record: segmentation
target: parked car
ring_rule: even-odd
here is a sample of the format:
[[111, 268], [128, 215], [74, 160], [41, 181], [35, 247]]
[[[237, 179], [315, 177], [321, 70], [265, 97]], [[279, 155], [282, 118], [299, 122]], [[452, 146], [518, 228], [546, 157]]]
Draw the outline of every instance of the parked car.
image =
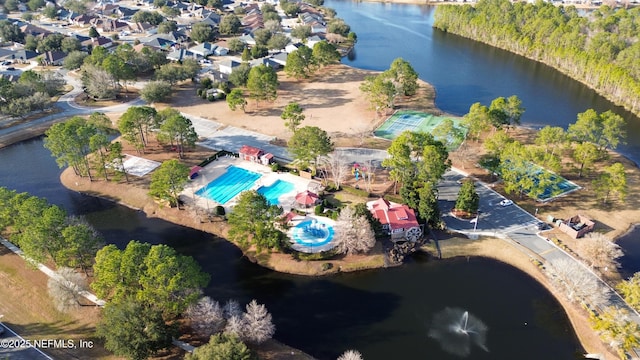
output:
[[14, 71], [15, 69], [15, 67], [7, 67], [6, 70], [9, 71]]
[[503, 199], [505, 200], [500, 201], [499, 205], [505, 207], [513, 204], [513, 201], [508, 199]]

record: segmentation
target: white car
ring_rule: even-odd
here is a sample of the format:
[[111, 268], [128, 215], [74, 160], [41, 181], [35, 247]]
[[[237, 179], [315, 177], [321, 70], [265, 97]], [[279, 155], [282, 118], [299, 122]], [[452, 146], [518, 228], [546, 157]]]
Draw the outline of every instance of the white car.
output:
[[500, 200], [499, 205], [504, 207], [507, 206], [512, 205], [513, 203], [513, 201], [508, 199], [505, 199], [501, 201]]

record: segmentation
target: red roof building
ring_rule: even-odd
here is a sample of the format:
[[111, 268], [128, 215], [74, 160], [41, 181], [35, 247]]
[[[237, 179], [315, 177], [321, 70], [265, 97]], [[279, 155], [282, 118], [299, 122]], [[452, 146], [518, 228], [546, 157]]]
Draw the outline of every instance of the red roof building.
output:
[[266, 153], [261, 149], [247, 145], [243, 145], [239, 151], [240, 158], [244, 160], [259, 163], [265, 165], [269, 165], [273, 160], [273, 155], [270, 153]]
[[374, 217], [379, 220], [383, 227], [391, 236], [394, 241], [406, 240], [415, 241], [422, 235], [422, 229], [417, 220], [414, 210], [403, 204], [399, 204], [387, 201], [383, 198], [367, 203], [367, 207]]

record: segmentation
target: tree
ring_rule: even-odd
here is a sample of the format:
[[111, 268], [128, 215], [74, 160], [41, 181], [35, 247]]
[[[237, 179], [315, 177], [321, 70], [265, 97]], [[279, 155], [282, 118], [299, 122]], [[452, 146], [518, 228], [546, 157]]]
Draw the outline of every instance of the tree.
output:
[[[268, 55], [268, 48], [265, 46], [256, 44], [252, 48], [251, 46], [250, 52], [251, 58], [256, 59], [258, 59], [264, 57]], [[244, 59], [243, 57], [243, 61], [248, 61]], [[244, 56], [244, 51], [243, 54]]]
[[223, 330], [225, 323], [224, 313], [222, 308], [218, 302], [206, 296], [199, 299], [198, 302], [189, 306], [186, 311], [186, 316], [190, 321], [190, 325], [200, 336], [210, 336]]
[[[192, 121], [178, 113], [165, 118], [160, 127], [161, 134], [163, 139], [169, 139], [171, 145], [176, 144], [180, 159], [184, 156], [184, 148], [195, 146], [198, 136], [191, 122]], [[167, 110], [165, 108], [161, 113]]]
[[124, 160], [125, 156], [122, 152], [122, 142], [114, 142], [109, 145], [108, 158], [109, 162], [113, 164], [116, 172], [119, 176], [116, 177], [116, 180], [120, 178], [123, 174], [128, 184], [129, 182], [128, 175], [124, 166]]
[[167, 34], [177, 30], [177, 24], [175, 21], [171, 20], [167, 20], [165, 21], [164, 21], [160, 24], [158, 26], [157, 32], [161, 34]]
[[35, 11], [45, 6], [45, 1], [43, 0], [29, 0], [27, 3], [28, 6], [31, 11]]
[[312, 53], [312, 57], [317, 65], [324, 66], [340, 62], [341, 57], [335, 46], [325, 40], [323, 40], [313, 45]]
[[176, 206], [180, 209], [179, 193], [183, 191], [188, 181], [189, 172], [189, 168], [177, 160], [167, 160], [156, 170], [152, 174], [149, 194], [154, 197], [159, 199], [168, 201], [171, 206]]
[[617, 285], [616, 288], [621, 294], [627, 304], [636, 310], [640, 310], [640, 272], [636, 272], [633, 276], [626, 280], [624, 280]]
[[562, 127], [557, 127], [545, 126], [537, 132], [535, 142], [535, 144], [545, 149], [545, 153], [550, 151], [553, 156], [556, 151], [563, 148], [567, 142], [567, 137], [566, 133]]
[[569, 301], [576, 302], [594, 308], [606, 304], [609, 292], [608, 288], [602, 285], [597, 277], [585, 269], [582, 265], [571, 259], [563, 259], [553, 263], [548, 269], [549, 276], [557, 289], [566, 296]]
[[180, 15], [181, 11], [180, 9], [174, 7], [166, 6], [166, 5], [161, 7], [161, 11], [165, 16], [170, 18], [174, 18]]
[[364, 93], [370, 105], [369, 109], [374, 110], [378, 113], [394, 108], [394, 99], [396, 95], [396, 88], [391, 80], [383, 74], [380, 74], [375, 76], [367, 76], [360, 86], [360, 91]]
[[475, 186], [475, 182], [470, 179], [465, 179], [462, 183], [456, 202], [455, 208], [459, 210], [464, 211], [470, 214], [474, 214], [478, 212], [479, 202], [480, 198], [476, 191]]
[[153, 11], [153, 12], [141, 10], [135, 13], [132, 17], [132, 21], [136, 23], [147, 23], [153, 25], [157, 25], [161, 24], [164, 20], [163, 16], [157, 12]]
[[272, 321], [272, 316], [263, 304], [258, 304], [254, 298], [246, 307], [246, 311], [243, 316], [246, 325], [245, 330], [244, 337], [249, 343], [260, 344], [272, 338], [275, 332], [275, 326]]
[[126, 81], [136, 78], [131, 66], [127, 65], [123, 59], [118, 56], [114, 54], [110, 54], [102, 61], [102, 69], [108, 72], [115, 80], [119, 86], [121, 80], [125, 80], [125, 90], [126, 88]]
[[66, 267], [61, 267], [56, 270], [54, 276], [50, 277], [47, 284], [49, 295], [53, 298], [56, 308], [61, 312], [69, 312], [78, 309], [82, 304], [83, 292], [88, 291], [88, 286], [85, 277], [75, 271], [74, 269]]
[[308, 78], [315, 70], [315, 65], [312, 53], [312, 50], [308, 47], [303, 45], [297, 49], [288, 54], [285, 69], [285, 71], [288, 75], [298, 79]]
[[258, 29], [253, 32], [253, 36], [256, 43], [256, 45], [265, 46], [266, 46], [268, 42], [272, 35], [272, 33], [268, 30], [264, 28], [259, 28], [261, 29]]
[[[24, 41], [25, 37], [19, 26], [7, 20], [0, 20], [0, 39], [4, 42], [18, 42], [22, 43]], [[9, 3], [5, 2], [5, 9], [8, 10], [10, 5], [11, 1]]]
[[363, 360], [361, 353], [355, 350], [347, 350], [341, 355], [340, 356], [337, 360]]
[[126, 112], [121, 117], [118, 122], [118, 129], [121, 133], [123, 138], [130, 143], [140, 152], [144, 152], [144, 150], [148, 141], [148, 133], [155, 125], [157, 113], [154, 108], [146, 106], [133, 106], [128, 108]]
[[249, 97], [254, 98], [259, 104], [259, 101], [274, 101], [277, 97], [278, 78], [275, 70], [271, 67], [261, 64], [250, 69], [247, 81], [247, 88], [249, 92]]
[[230, 227], [229, 234], [231, 238], [242, 246], [247, 247], [253, 244], [259, 252], [263, 249], [270, 249], [280, 250], [283, 246], [286, 236], [277, 225], [281, 217], [283, 209], [275, 205], [269, 205], [265, 197], [255, 191], [246, 191], [241, 193], [235, 206], [233, 212], [228, 215], [228, 223]]
[[226, 100], [229, 107], [232, 111], [235, 111], [237, 107], [241, 108], [244, 113], [246, 104], [247, 106], [247, 102], [244, 98], [243, 90], [235, 88], [237, 89], [230, 90], [232, 91], [227, 95]]
[[223, 334], [217, 334], [210, 337], [210, 339], [208, 343], [197, 348], [192, 354], [188, 354], [185, 359], [190, 360], [252, 360], [256, 357], [247, 346], [235, 336]]
[[67, 225], [61, 230], [61, 243], [52, 254], [52, 256], [57, 265], [82, 269], [86, 274], [93, 264], [96, 253], [103, 245], [103, 241], [99, 233], [87, 222], [79, 218], [73, 217], [67, 219]]
[[108, 303], [104, 308], [101, 320], [96, 329], [97, 336], [105, 340], [105, 348], [117, 355], [136, 360], [146, 359], [158, 351], [171, 345], [172, 337], [176, 332], [174, 328], [165, 324], [160, 311], [152, 307], [141, 304], [131, 299], [117, 303]]
[[64, 35], [58, 33], [54, 33], [47, 36], [38, 42], [37, 49], [38, 52], [43, 53], [50, 51], [60, 51], [61, 49], [62, 40], [64, 39]]
[[117, 86], [117, 81], [109, 72], [87, 62], [87, 59], [91, 58], [91, 55], [85, 59], [85, 63], [81, 68], [81, 79], [83, 84], [86, 88], [88, 94], [97, 99], [114, 99], [119, 90]]
[[19, 4], [18, 0], [6, 0], [4, 4], [5, 9], [10, 12], [17, 11], [18, 9], [18, 4]]
[[327, 32], [330, 33], [338, 34], [344, 37], [348, 37], [350, 30], [350, 26], [345, 23], [343, 19], [338, 18], [334, 18], [329, 21], [329, 22], [327, 26]]
[[391, 77], [396, 85], [397, 90], [396, 92], [405, 96], [411, 96], [415, 95], [419, 87], [417, 81], [418, 75], [409, 62], [401, 58], [396, 58], [392, 63], [387, 71], [385, 71], [385, 75]]
[[[278, 33], [274, 33], [269, 39], [266, 45], [269, 50], [278, 50], [283, 49], [289, 44], [290, 40], [286, 35]], [[276, 25], [279, 26], [279, 24]]]
[[168, 98], [172, 94], [171, 88], [171, 84], [165, 81], [149, 81], [143, 88], [140, 92], [140, 96], [147, 102], [152, 104], [158, 102], [162, 102]]
[[335, 189], [340, 189], [342, 183], [348, 173], [349, 169], [348, 163], [346, 158], [342, 154], [338, 152], [334, 152], [324, 157], [323, 157], [321, 162], [328, 171], [329, 174], [333, 180]]
[[236, 37], [229, 39], [227, 43], [228, 46], [230, 51], [236, 53], [240, 53], [246, 48], [246, 44], [243, 41]]
[[602, 173], [592, 184], [594, 188], [597, 198], [602, 200], [603, 204], [607, 204], [611, 195], [615, 196], [622, 202], [626, 201], [627, 189], [627, 179], [624, 167], [621, 163], [615, 163], [610, 166], [604, 168]]
[[201, 43], [211, 41], [215, 38], [215, 32], [211, 26], [205, 23], [197, 23], [192, 26], [192, 29], [190, 35], [191, 39], [196, 42]]
[[615, 270], [621, 264], [616, 260], [624, 255], [624, 254], [619, 245], [612, 241], [606, 236], [600, 233], [589, 233], [579, 242], [577, 250], [581, 257], [590, 263], [591, 266], [602, 269], [606, 271], [610, 269]]
[[303, 113], [303, 108], [296, 102], [291, 102], [286, 105], [280, 117], [285, 121], [285, 126], [293, 133], [295, 133], [298, 126], [304, 121], [305, 117]]
[[375, 236], [372, 228], [366, 216], [358, 215], [353, 207], [346, 207], [340, 211], [334, 228], [335, 232], [334, 241], [336, 250], [340, 253], [351, 255], [358, 253], [367, 253], [375, 244]]
[[593, 143], [587, 142], [578, 143], [573, 150], [572, 155], [573, 160], [574, 160], [578, 166], [579, 164], [578, 177], [582, 178], [583, 172], [590, 171], [593, 164], [595, 162], [600, 158], [600, 154], [597, 148]]
[[237, 33], [242, 25], [238, 17], [234, 14], [230, 14], [223, 16], [220, 22], [219, 26], [219, 30], [220, 34], [227, 35], [232, 35]]
[[[43, 16], [49, 19], [53, 20], [57, 20], [58, 16], [58, 9], [54, 6], [47, 6], [41, 12]], [[25, 13], [24, 17], [22, 18], [26, 21], [30, 21], [33, 19], [33, 15], [30, 13]]]
[[282, 1], [281, 3], [280, 1], [280, 6], [287, 16], [292, 17], [293, 17], [297, 16], [300, 11], [300, 6], [298, 3], [286, 1]]
[[312, 33], [311, 28], [309, 25], [298, 25], [291, 30], [291, 36], [300, 39], [303, 43], [309, 37], [310, 37]]
[[449, 118], [445, 118], [440, 124], [434, 128], [431, 132], [434, 138], [444, 143], [448, 149], [454, 148], [458, 145], [464, 140], [465, 132], [454, 124], [453, 120]]
[[589, 109], [582, 113], [578, 114], [576, 123], [569, 125], [567, 133], [574, 141], [583, 142], [590, 142], [598, 146], [599, 151], [603, 151], [608, 148], [614, 149], [626, 139], [625, 123], [624, 119], [610, 110], [600, 115], [594, 109]]
[[439, 181], [450, 166], [450, 162], [446, 148], [442, 142], [435, 140], [431, 134], [423, 132], [415, 132], [405, 131], [393, 140], [390, 146], [387, 150], [390, 156], [382, 162], [383, 166], [391, 168], [390, 173], [391, 179], [395, 182], [403, 182], [416, 181], [425, 182], [429, 181], [435, 184]]
[[89, 37], [93, 38], [97, 38], [101, 36], [100, 35], [96, 28], [93, 26], [91, 26], [88, 33]]
[[626, 309], [610, 306], [608, 306], [596, 316], [591, 317], [595, 329], [606, 342], [616, 350], [621, 359], [628, 358], [627, 354], [632, 353], [640, 344], [640, 325], [634, 320]]
[[462, 122], [463, 126], [468, 129], [468, 136], [478, 139], [481, 133], [486, 131], [490, 129], [491, 125], [491, 120], [489, 112], [489, 108], [479, 103], [475, 103], [471, 105], [468, 113], [463, 117]]
[[143, 305], [150, 306], [160, 310], [167, 319], [173, 319], [179, 314], [185, 311], [189, 305], [197, 301], [202, 287], [206, 286], [209, 280], [208, 274], [202, 272], [199, 266], [192, 257], [180, 255], [171, 247], [164, 245], [152, 245], [131, 240], [124, 250], [120, 250], [113, 245], [108, 245], [99, 250], [96, 256], [94, 268], [94, 280], [91, 285], [97, 296], [113, 303], [120, 303], [125, 302], [130, 298], [134, 298]]
[[234, 68], [232, 72], [229, 76], [229, 80], [234, 86], [239, 87], [243, 87], [247, 85], [248, 80], [250, 71], [251, 71], [251, 66], [245, 62]]
[[69, 166], [73, 168], [76, 175], [83, 176], [88, 176], [91, 180], [91, 173], [87, 156], [90, 152], [90, 138], [98, 132], [98, 129], [83, 118], [79, 117], [74, 117], [63, 123], [55, 124], [45, 132], [46, 137], [43, 145], [49, 150], [60, 167]]
[[84, 61], [84, 60], [88, 55], [88, 54], [82, 51], [71, 51], [65, 58], [63, 62], [63, 68], [67, 69], [68, 70], [72, 70], [79, 69], [82, 65]]
[[319, 163], [320, 157], [325, 156], [334, 150], [334, 145], [326, 131], [314, 126], [306, 126], [297, 130], [290, 139], [287, 146], [293, 155], [295, 160], [299, 162], [303, 166], [312, 165], [315, 169]]

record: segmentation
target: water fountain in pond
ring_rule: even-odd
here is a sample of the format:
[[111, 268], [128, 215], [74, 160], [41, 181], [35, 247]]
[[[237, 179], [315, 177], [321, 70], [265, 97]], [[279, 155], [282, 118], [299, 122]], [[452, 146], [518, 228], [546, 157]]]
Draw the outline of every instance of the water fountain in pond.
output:
[[468, 356], [471, 352], [472, 344], [488, 352], [486, 345], [486, 334], [488, 329], [486, 325], [480, 320], [466, 311], [458, 308], [445, 308], [444, 310], [435, 314], [428, 335], [439, 342], [443, 350], [455, 355], [462, 357]]

